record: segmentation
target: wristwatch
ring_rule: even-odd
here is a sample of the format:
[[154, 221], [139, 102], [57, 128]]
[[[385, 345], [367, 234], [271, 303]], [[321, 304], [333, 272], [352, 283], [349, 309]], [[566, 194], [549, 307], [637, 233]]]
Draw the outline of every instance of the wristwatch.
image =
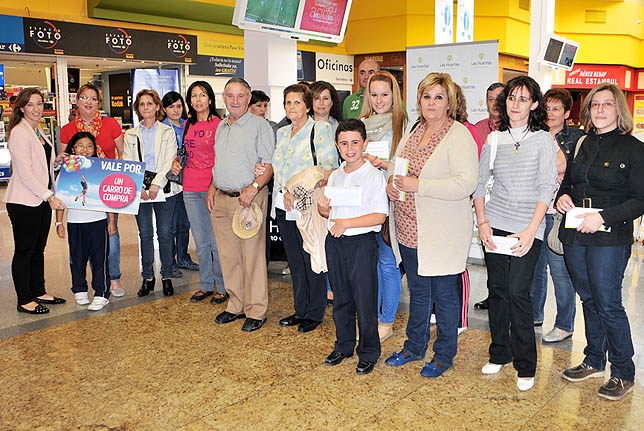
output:
[[252, 184], [252, 188], [253, 187], [257, 190], [259, 190], [259, 184], [257, 182], [253, 182]]

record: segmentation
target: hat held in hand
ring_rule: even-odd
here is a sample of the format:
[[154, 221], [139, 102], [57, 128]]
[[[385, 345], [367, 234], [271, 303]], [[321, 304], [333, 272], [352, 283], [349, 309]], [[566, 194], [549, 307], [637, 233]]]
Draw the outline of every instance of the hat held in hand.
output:
[[232, 222], [232, 227], [235, 234], [242, 239], [247, 239], [256, 235], [260, 228], [264, 218], [262, 211], [254, 201], [250, 207], [245, 207], [239, 206], [235, 211]]

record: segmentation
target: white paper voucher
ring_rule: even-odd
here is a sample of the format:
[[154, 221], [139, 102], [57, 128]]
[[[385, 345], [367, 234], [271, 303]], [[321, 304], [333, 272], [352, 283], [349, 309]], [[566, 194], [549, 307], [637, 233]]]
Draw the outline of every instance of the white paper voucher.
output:
[[326, 186], [324, 193], [325, 196], [330, 199], [330, 205], [333, 207], [352, 207], [361, 206], [362, 202], [362, 192], [360, 187], [340, 187]]

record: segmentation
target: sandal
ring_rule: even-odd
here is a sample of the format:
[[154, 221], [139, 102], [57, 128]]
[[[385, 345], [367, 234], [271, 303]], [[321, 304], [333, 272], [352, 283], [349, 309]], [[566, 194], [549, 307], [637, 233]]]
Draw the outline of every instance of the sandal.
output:
[[54, 299], [43, 299], [37, 297], [33, 300], [39, 304], [63, 304], [67, 302], [64, 298], [54, 297], [52, 298]]
[[31, 314], [44, 314], [49, 313], [49, 309], [39, 304], [34, 308], [36, 309], [32, 310], [27, 309], [20, 305], [17, 305], [17, 311], [19, 312]]
[[198, 291], [194, 293], [190, 299], [190, 302], [199, 302], [207, 298], [208, 297], [213, 295], [213, 291], [208, 291], [198, 290]]
[[221, 292], [217, 291], [219, 292], [215, 292], [213, 297], [210, 302], [212, 303], [210, 304], [220, 304], [224, 302], [229, 298], [229, 294], [226, 292]]

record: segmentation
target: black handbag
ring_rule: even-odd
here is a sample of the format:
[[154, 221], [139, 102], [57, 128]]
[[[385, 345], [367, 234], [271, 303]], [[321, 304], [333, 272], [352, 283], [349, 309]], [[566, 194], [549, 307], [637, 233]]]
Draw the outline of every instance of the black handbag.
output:
[[[144, 175], [143, 183], [143, 187], [145, 190], [149, 190], [155, 177], [156, 177], [157, 173], [153, 171], [145, 170]], [[138, 136], [136, 136], [137, 142], [137, 148], [140, 162], [143, 162], [142, 157], [141, 148], [141, 144], [140, 140]], [[171, 189], [171, 185], [170, 182], [167, 182], [163, 189], [163, 193], [170, 193]]]
[[[183, 180], [183, 169], [187, 163], [188, 154], [184, 144], [177, 148], [177, 162], [181, 165], [182, 169], [178, 175], [174, 175], [171, 170], [166, 174], [166, 179], [176, 183], [182, 186]], [[189, 127], [189, 123], [186, 121], [182, 137], [185, 143], [185, 137]]]

